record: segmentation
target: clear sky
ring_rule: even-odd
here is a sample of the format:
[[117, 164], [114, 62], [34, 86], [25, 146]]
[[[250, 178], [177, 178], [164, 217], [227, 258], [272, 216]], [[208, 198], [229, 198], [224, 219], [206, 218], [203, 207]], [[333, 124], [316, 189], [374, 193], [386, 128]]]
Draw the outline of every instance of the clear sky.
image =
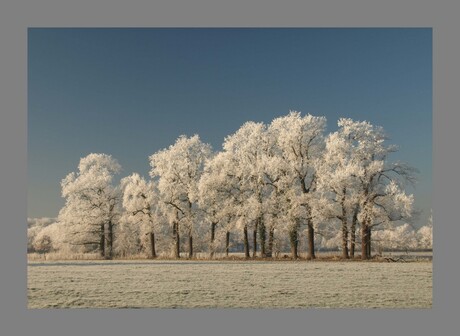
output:
[[70, 171], [76, 171], [79, 159], [90, 153], [107, 153], [117, 159], [124, 169], [117, 180], [136, 171], [147, 178], [149, 169], [148, 156], [172, 144], [179, 135], [199, 134], [201, 139], [219, 150], [225, 136], [234, 132], [247, 120], [268, 122], [274, 118], [295, 110], [328, 118], [328, 131], [334, 131], [339, 117], [369, 121], [384, 128], [393, 143], [401, 149], [389, 159], [404, 161], [420, 170], [418, 186], [407, 190], [415, 194], [415, 206], [423, 211], [418, 225], [426, 223], [432, 205], [432, 30], [427, 28], [381, 29], [159, 29], [57, 29], [29, 28], [28, 36], [28, 217], [56, 217], [64, 202], [60, 195], [60, 182]]

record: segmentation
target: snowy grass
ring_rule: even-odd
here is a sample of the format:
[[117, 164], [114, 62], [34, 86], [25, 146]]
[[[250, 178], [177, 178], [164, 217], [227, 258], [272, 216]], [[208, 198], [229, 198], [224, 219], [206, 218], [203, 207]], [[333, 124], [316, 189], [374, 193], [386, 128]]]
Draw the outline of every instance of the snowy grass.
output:
[[[27, 256], [28, 261], [48, 261], [71, 260], [104, 260], [99, 253], [73, 253], [51, 252], [49, 253], [28, 253]], [[396, 251], [392, 252], [384, 252], [382, 256], [389, 257], [402, 258], [406, 260], [431, 260], [433, 255], [432, 251], [411, 251], [407, 252], [401, 251]], [[341, 251], [317, 251], [316, 255], [318, 259], [327, 260], [333, 259], [336, 260], [341, 259]], [[217, 260], [245, 259], [245, 256], [243, 252], [231, 252], [228, 257], [223, 253], [216, 252], [213, 258]], [[115, 259], [128, 260], [145, 260], [150, 258], [144, 253], [137, 254], [121, 257], [115, 257]], [[209, 260], [209, 253], [205, 252], [198, 252], [194, 254], [194, 259], [199, 260]], [[283, 260], [290, 259], [290, 253], [287, 252], [281, 253], [276, 258], [272, 258], [272, 260]], [[173, 259], [170, 253], [159, 253], [157, 259]], [[305, 252], [300, 252], [298, 256], [302, 259], [306, 259], [307, 255]], [[188, 253], [182, 252], [181, 257], [187, 260]], [[355, 259], [360, 260], [359, 251], [356, 255]], [[257, 259], [262, 260], [259, 255]]]
[[72, 254], [56, 252], [52, 252], [50, 253], [28, 253], [27, 256], [28, 261], [36, 261], [59, 260], [92, 260], [99, 259], [103, 260], [99, 253], [72, 253]]
[[354, 262], [229, 261], [168, 261], [164, 260], [90, 261], [54, 261], [28, 262], [28, 308], [37, 308], [203, 308], [306, 308], [310, 307], [321, 308], [430, 308], [432, 304], [432, 262], [392, 263]]

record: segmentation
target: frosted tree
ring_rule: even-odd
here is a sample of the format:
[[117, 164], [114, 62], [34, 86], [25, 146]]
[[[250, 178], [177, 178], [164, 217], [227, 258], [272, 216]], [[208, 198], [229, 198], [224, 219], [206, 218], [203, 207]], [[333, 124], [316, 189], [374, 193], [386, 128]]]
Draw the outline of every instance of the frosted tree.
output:
[[137, 236], [145, 250], [151, 258], [156, 258], [155, 239], [155, 222], [157, 198], [152, 180], [148, 182], [137, 173], [136, 173], [122, 179], [120, 183], [121, 185], [123, 197], [122, 196], [123, 213], [121, 221], [127, 228], [131, 228], [126, 234], [130, 231], [132, 235]]
[[46, 253], [51, 252], [53, 248], [52, 241], [50, 236], [42, 232], [40, 232], [36, 237], [33, 243], [34, 248], [36, 252], [42, 253]]
[[193, 234], [194, 224], [197, 218], [200, 214], [198, 206], [198, 185], [203, 169], [205, 161], [211, 154], [211, 146], [202, 142], [197, 134], [189, 138], [182, 134], [170, 148], [161, 150], [149, 157], [151, 166], [150, 177], [158, 179], [159, 198], [163, 205], [173, 229], [173, 238], [175, 242], [174, 254], [176, 258], [180, 258], [180, 232], [184, 231], [188, 237], [188, 255], [190, 259], [193, 255]]
[[[338, 131], [331, 134], [326, 138], [324, 155], [317, 166], [318, 192], [318, 200], [316, 210], [317, 216], [323, 220], [338, 220], [340, 223], [342, 257], [346, 259], [350, 257], [349, 249], [353, 258], [355, 247], [355, 235], [357, 216], [357, 211], [359, 203], [357, 189], [359, 181], [356, 176], [359, 172], [360, 166], [355, 163], [352, 147], [347, 134], [344, 134], [342, 127]], [[350, 242], [350, 249], [348, 247]]]
[[244, 212], [247, 220], [246, 226], [252, 224], [253, 232], [253, 256], [255, 256], [257, 251], [257, 236], [259, 236], [260, 244], [260, 250], [262, 257], [266, 256], [266, 229], [264, 221], [264, 216], [266, 203], [265, 202], [267, 192], [266, 175], [267, 162], [266, 159], [270, 146], [270, 142], [267, 134], [266, 127], [263, 123], [246, 122], [233, 134], [225, 138], [223, 146], [224, 150], [229, 153], [234, 161], [234, 170], [233, 175], [240, 181], [240, 189], [244, 194], [246, 199], [244, 203], [240, 204], [240, 211]]
[[232, 163], [228, 153], [221, 152], [206, 161], [204, 171], [199, 182], [199, 203], [200, 207], [205, 214], [205, 216], [211, 227], [209, 241], [209, 246], [210, 258], [213, 258], [217, 244], [216, 237], [218, 224], [221, 228], [226, 230], [226, 254], [228, 255], [232, 218], [234, 220], [234, 209], [233, 205], [234, 201], [233, 188], [235, 187], [232, 183]]
[[[289, 198], [286, 194], [284, 189], [280, 186], [280, 181], [276, 175], [267, 173], [267, 181], [266, 183], [272, 187], [265, 201], [265, 209], [264, 220], [267, 226], [268, 232], [268, 243], [266, 255], [268, 257], [272, 257], [275, 249], [275, 232], [282, 232], [286, 231], [286, 227], [292, 222], [292, 218], [289, 217], [289, 206], [290, 208]], [[297, 248], [293, 252], [291, 243], [291, 252], [295, 259], [297, 256]], [[297, 238], [294, 243], [297, 244]]]
[[62, 195], [66, 200], [65, 206], [61, 210], [57, 219], [68, 227], [68, 239], [69, 243], [79, 245], [84, 245], [89, 247], [96, 246], [99, 251], [100, 255], [108, 259], [112, 259], [113, 237], [113, 227], [119, 215], [119, 190], [112, 185], [113, 175], [119, 172], [121, 168], [117, 161], [107, 154], [95, 154], [93, 153], [81, 159], [78, 168], [78, 172], [73, 172], [69, 174], [61, 181]]
[[432, 249], [433, 231], [432, 226], [423, 226], [418, 230], [417, 234], [419, 243], [419, 247], [423, 249]]
[[37, 226], [33, 226], [35, 227], [29, 227], [27, 230], [28, 243], [27, 244], [27, 252], [30, 253], [35, 251], [34, 244], [35, 237], [36, 237], [38, 233], [42, 230], [42, 228]]
[[[297, 213], [300, 217], [297, 222], [303, 221], [307, 225], [308, 253], [308, 259], [315, 259], [314, 236], [315, 231], [312, 211], [313, 205], [315, 198], [313, 195], [316, 189], [316, 165], [324, 147], [324, 140], [323, 135], [327, 120], [323, 117], [318, 117], [310, 115], [301, 116], [300, 112], [291, 111], [288, 115], [274, 119], [270, 126], [270, 130], [276, 137], [281, 157], [290, 170], [290, 174], [293, 178], [291, 199], [293, 211]], [[298, 229], [297, 223], [292, 229], [290, 235], [297, 241]], [[301, 207], [303, 209], [295, 209]]]
[[199, 184], [200, 200], [201, 207], [205, 212], [208, 219], [211, 223], [211, 245], [215, 249], [215, 229], [219, 223], [220, 229], [225, 231], [225, 251], [228, 256], [230, 240], [230, 232], [234, 229], [243, 229], [243, 234], [245, 257], [249, 258], [249, 249], [248, 226], [252, 221], [253, 216], [248, 216], [246, 203], [248, 198], [248, 190], [244, 189], [244, 179], [239, 162], [233, 152], [228, 149], [216, 154], [212, 159], [207, 161], [205, 169]]
[[418, 244], [420, 248], [425, 249], [432, 249], [433, 234], [433, 230], [432, 215], [430, 215], [428, 224], [421, 227], [417, 232]]
[[29, 252], [33, 252], [35, 251], [34, 244], [35, 237], [45, 228], [50, 225], [56, 222], [56, 218], [53, 218], [44, 217], [40, 218], [28, 218], [27, 221], [27, 235], [28, 239], [27, 250]]
[[268, 255], [271, 256], [275, 247], [275, 232], [286, 234], [288, 235], [292, 258], [297, 259], [298, 255], [299, 237], [301, 225], [310, 215], [307, 211], [311, 205], [304, 202], [305, 200], [303, 191], [300, 187], [300, 183], [298, 172], [294, 169], [295, 165], [286, 159], [284, 134], [280, 130], [278, 122], [276, 118], [275, 121], [267, 127], [263, 150], [261, 157], [265, 184], [263, 209], [268, 227]]
[[338, 123], [342, 137], [346, 140], [345, 146], [348, 148], [354, 169], [353, 176], [357, 182], [354, 186], [357, 194], [359, 207], [356, 219], [361, 223], [361, 259], [370, 259], [371, 251], [371, 233], [373, 228], [379, 225], [386, 224], [409, 219], [412, 214], [413, 195], [405, 194], [404, 187], [407, 182], [411, 183], [415, 182], [414, 174], [416, 170], [402, 163], [388, 163], [388, 155], [397, 150], [395, 146], [389, 146], [385, 144], [386, 137], [382, 128], [374, 126], [367, 122], [359, 122], [349, 119], [341, 118]]
[[299, 189], [293, 188], [297, 179], [292, 173], [291, 167], [282, 156], [282, 152], [277, 144], [277, 139], [278, 133], [268, 126], [267, 133], [267, 146], [263, 156], [264, 162], [265, 198], [264, 203], [265, 220], [268, 227], [268, 241], [267, 256], [271, 257], [275, 249], [275, 232], [282, 233], [288, 233], [291, 250], [291, 255], [294, 259], [298, 258], [298, 234], [300, 221], [302, 217], [302, 209], [295, 201], [299, 195]]
[[[55, 222], [49, 225], [48, 225], [38, 232], [33, 242], [34, 247], [36, 251], [44, 253], [49, 252], [59, 251], [61, 254], [65, 254], [71, 251], [71, 246], [68, 245], [65, 240], [66, 226], [59, 222]], [[74, 252], [78, 252], [78, 249], [74, 249]]]
[[406, 251], [418, 248], [417, 233], [409, 223], [405, 223], [394, 227], [384, 228], [379, 230], [375, 230], [373, 236], [373, 240], [375, 242], [380, 253], [385, 249], [396, 250], [404, 250]]

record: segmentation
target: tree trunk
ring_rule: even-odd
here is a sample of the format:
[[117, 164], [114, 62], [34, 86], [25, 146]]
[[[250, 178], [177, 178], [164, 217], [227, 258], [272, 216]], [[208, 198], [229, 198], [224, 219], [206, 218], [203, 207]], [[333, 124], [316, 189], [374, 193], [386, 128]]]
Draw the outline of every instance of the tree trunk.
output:
[[215, 234], [215, 230], [217, 223], [213, 222], [211, 224], [211, 233], [210, 250], [210, 259], [213, 259], [214, 255], [214, 246]]
[[256, 256], [257, 250], [257, 238], [258, 224], [258, 220], [256, 220], [255, 225], [253, 232], [253, 258], [257, 257]]
[[149, 236], [150, 238], [150, 256], [152, 259], [156, 258], [155, 243], [155, 239], [154, 232], [150, 232]]
[[105, 226], [106, 225], [102, 224], [100, 230], [101, 230], [100, 235], [99, 249], [100, 255], [101, 257], [105, 257]]
[[193, 238], [191, 233], [189, 233], [188, 241], [189, 241], [188, 245], [189, 249], [188, 257], [190, 260], [193, 256]]
[[342, 258], [347, 259], [349, 258], [348, 249], [348, 221], [346, 208], [345, 204], [346, 194], [346, 188], [345, 186], [342, 190], [342, 196], [341, 200], [342, 214], [341, 218], [342, 224]]
[[105, 241], [106, 245], [105, 252], [105, 259], [112, 259], [113, 255], [112, 256], [113, 246], [113, 223], [110, 221], [109, 221], [106, 226], [106, 233], [105, 231], [106, 236]]
[[298, 236], [297, 227], [295, 227], [291, 229], [289, 233], [290, 242], [291, 252], [291, 258], [293, 259], [297, 259], [298, 257]]
[[180, 258], [180, 239], [178, 223], [174, 221], [173, 226], [173, 230], [174, 248], [174, 255], [176, 259]]
[[368, 230], [367, 219], [363, 220], [361, 232], [361, 258], [362, 260], [366, 260], [369, 258], [368, 251]]
[[369, 207], [369, 203], [368, 198], [369, 193], [368, 189], [365, 189], [364, 194], [364, 198], [365, 200], [361, 208], [364, 214], [365, 214], [361, 224], [361, 260], [365, 260], [369, 259], [369, 251], [368, 247], [369, 239], [368, 239], [370, 219], [369, 215], [371, 212]]
[[[307, 217], [307, 239], [308, 243], [307, 258], [308, 260], [315, 259], [314, 235], [314, 230], [312, 218], [311, 213], [311, 208], [309, 204], [306, 205]], [[300, 180], [303, 194], [311, 193], [310, 192], [311, 189], [306, 187], [306, 182], [304, 176]], [[314, 179], [311, 182], [310, 187], [313, 185]]]
[[349, 258], [348, 247], [348, 231], [346, 219], [342, 223], [342, 258], [347, 259]]
[[274, 235], [274, 228], [272, 227], [270, 227], [269, 231], [268, 246], [267, 253], [267, 257], [273, 257], [273, 253]]
[[226, 255], [228, 258], [229, 254], [229, 250], [230, 238], [230, 233], [228, 230], [226, 233]]
[[[188, 257], [190, 260], [193, 256], [193, 246], [192, 227], [192, 222], [189, 223], [190, 226], [188, 231], [189, 238], [188, 236], [189, 245], [188, 243], [189, 250]], [[191, 215], [192, 211], [192, 204], [189, 199], [188, 202], [188, 214]]]
[[354, 211], [353, 216], [351, 227], [350, 247], [350, 257], [353, 258], [354, 258], [355, 253], [356, 239], [356, 227], [357, 223], [358, 207], [356, 207]]
[[266, 251], [265, 247], [266, 237], [266, 231], [265, 224], [262, 217], [259, 217], [258, 222], [259, 220], [259, 227], [260, 245], [261, 257], [266, 257]]
[[314, 259], [316, 258], [315, 254], [314, 239], [314, 231], [313, 224], [311, 221], [311, 219], [309, 219], [307, 225], [307, 229], [308, 235], [307, 233], [308, 243], [308, 250], [307, 259], [310, 260]]
[[244, 227], [244, 244], [245, 258], [249, 258], [250, 257], [249, 250], [249, 245], [248, 232], [246, 224]]
[[371, 227], [369, 226], [368, 225], [367, 242], [367, 253], [369, 260], [371, 257]]
[[346, 223], [343, 223], [342, 226], [342, 258], [345, 259], [349, 259], [348, 242], [348, 229]]

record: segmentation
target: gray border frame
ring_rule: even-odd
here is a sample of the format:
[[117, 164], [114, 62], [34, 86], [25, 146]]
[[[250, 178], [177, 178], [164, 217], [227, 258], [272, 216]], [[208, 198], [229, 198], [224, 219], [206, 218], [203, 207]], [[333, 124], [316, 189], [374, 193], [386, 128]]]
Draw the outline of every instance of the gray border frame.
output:
[[[459, 162], [457, 153], [459, 114], [454, 112], [458, 105], [459, 73], [459, 48], [457, 15], [460, 11], [459, 1], [388, 0], [375, 2], [360, 0], [326, 0], [308, 3], [297, 0], [236, 0], [217, 3], [211, 0], [128, 1], [112, 0], [84, 0], [63, 2], [58, 0], [5, 0], [0, 5], [0, 100], [1, 104], [0, 125], [0, 225], [0, 335], [134, 335], [138, 334], [179, 335], [295, 335], [299, 334], [344, 335], [454, 335], [458, 330], [459, 290], [454, 286], [459, 279], [458, 253], [455, 248], [460, 226], [455, 222], [454, 209], [458, 204], [457, 192], [460, 180], [454, 178]], [[27, 160], [27, 27], [287, 27], [433, 27], [434, 58], [433, 159], [434, 172], [433, 213], [435, 230], [434, 291], [433, 309], [424, 310], [359, 310], [319, 309], [297, 310], [196, 309], [182, 310], [27, 310], [26, 246]]]

